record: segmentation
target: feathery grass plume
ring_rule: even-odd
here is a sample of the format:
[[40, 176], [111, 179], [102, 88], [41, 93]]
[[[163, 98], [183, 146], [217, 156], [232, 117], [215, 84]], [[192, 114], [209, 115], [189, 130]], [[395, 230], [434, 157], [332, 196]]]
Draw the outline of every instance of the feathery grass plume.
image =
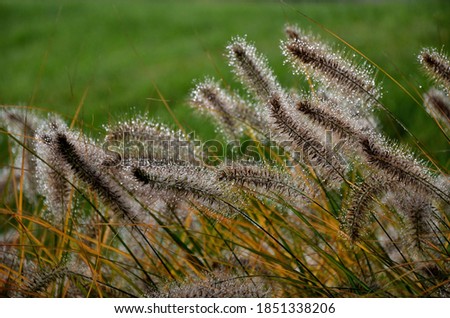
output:
[[[293, 40], [300, 40], [302, 36], [303, 36], [301, 31], [298, 26], [292, 25], [286, 25], [284, 30], [288, 39]], [[307, 40], [306, 38], [305, 40]]]
[[63, 265], [59, 265], [49, 269], [43, 268], [35, 272], [21, 289], [21, 293], [25, 296], [34, 296], [43, 293], [48, 286], [55, 281], [60, 278], [64, 278], [67, 274], [67, 268]]
[[282, 43], [282, 49], [283, 53], [292, 64], [296, 66], [297, 70], [302, 72], [325, 85], [329, 89], [331, 89], [343, 96], [349, 95], [354, 99], [362, 98], [366, 105], [380, 97], [380, 91], [373, 78], [373, 70], [368, 65], [360, 64], [357, 65], [353, 62], [345, 59], [319, 40], [310, 35], [305, 34], [295, 27], [289, 26], [286, 31], [290, 39]]
[[179, 200], [189, 200], [194, 199], [212, 211], [231, 218], [237, 212], [236, 207], [242, 204], [238, 193], [232, 187], [229, 183], [219, 180], [218, 176], [216, 171], [208, 168], [190, 165], [178, 165], [175, 163], [157, 163], [155, 162], [145, 167], [132, 167], [130, 172], [135, 179], [152, 191], [165, 193], [169, 196]]
[[271, 116], [274, 120], [273, 126], [275, 130], [283, 134], [292, 139], [292, 141], [296, 148], [300, 149], [306, 163], [325, 170], [327, 174], [333, 175], [337, 177], [342, 178], [345, 169], [342, 165], [337, 156], [328, 148], [323, 145], [319, 140], [314, 131], [306, 121], [300, 122], [293, 117], [290, 112], [290, 107], [283, 98], [276, 94], [270, 99], [269, 104]]
[[61, 225], [64, 224], [65, 216], [68, 209], [71, 209], [73, 201], [70, 197], [72, 188], [69, 182], [73, 182], [73, 174], [68, 163], [64, 159], [61, 155], [55, 142], [56, 136], [60, 133], [66, 133], [68, 128], [64, 121], [59, 117], [55, 115], [51, 115], [36, 131], [35, 147], [37, 156], [36, 160], [38, 189], [39, 193], [45, 197], [45, 202], [48, 208], [49, 218], [52, 223]]
[[7, 297], [34, 297], [39, 295], [45, 288], [50, 283], [61, 276], [63, 269], [60, 265], [49, 271], [38, 268], [36, 263], [26, 257], [24, 258], [20, 255], [20, 251], [16, 249], [13, 240], [7, 240], [1, 243], [6, 245], [0, 245], [0, 295]]
[[[135, 179], [130, 173], [130, 167], [147, 167], [154, 164], [155, 160], [129, 159], [124, 162], [114, 162], [115, 158], [107, 158], [102, 164], [107, 174], [113, 177], [116, 182], [124, 186], [123, 190], [128, 192], [130, 194], [128, 199], [136, 205], [135, 210], [139, 211], [139, 222], [145, 224], [152, 224], [153, 222], [150, 217], [149, 211], [154, 212], [162, 212], [166, 211], [168, 205], [179, 205], [173, 197], [161, 196], [161, 193], [142, 187], [142, 183]], [[156, 161], [168, 163], [174, 161]], [[183, 165], [186, 163], [177, 163]], [[136, 206], [140, 204], [140, 208]], [[110, 162], [111, 159], [113, 163]]]
[[351, 187], [351, 191], [349, 196], [344, 204], [344, 213], [341, 225], [342, 230], [352, 242], [358, 241], [362, 236], [368, 222], [370, 213], [372, 211], [375, 204], [375, 198], [381, 197], [386, 190], [386, 185], [383, 181], [384, 177], [379, 175], [374, 175], [366, 178], [361, 182]]
[[118, 158], [125, 161], [130, 159], [151, 160], [167, 160], [181, 162], [194, 163], [198, 164], [200, 160], [196, 142], [191, 140], [182, 132], [178, 130], [173, 130], [163, 124], [147, 119], [146, 116], [137, 116], [132, 119], [120, 122], [114, 125], [106, 127], [107, 133], [104, 146], [108, 151], [116, 154]]
[[[15, 178], [17, 186], [18, 184], [22, 173], [24, 173], [24, 193], [30, 202], [34, 202], [36, 199], [37, 184], [35, 179], [36, 171], [36, 164], [33, 157], [29, 152], [34, 150], [33, 141], [36, 131], [42, 120], [33, 112], [25, 108], [12, 108], [2, 107], [0, 110], [0, 125], [6, 127], [7, 131], [21, 142], [23, 142], [23, 147], [14, 142], [13, 152], [14, 160], [11, 175], [3, 174], [3, 178]], [[2, 184], [7, 181], [0, 179]], [[22, 160], [23, 162], [23, 172], [22, 169]]]
[[0, 109], [0, 120], [2, 120], [8, 129], [9, 132], [18, 136], [26, 137], [24, 139], [32, 139], [37, 128], [41, 121], [35, 113], [26, 108], [19, 108], [2, 106]]
[[357, 125], [357, 120], [350, 120], [344, 116], [341, 115], [337, 109], [326, 103], [326, 101], [321, 101], [313, 99], [304, 99], [298, 101], [296, 105], [296, 109], [303, 114], [304, 114], [313, 122], [320, 124], [323, 128], [328, 129], [338, 134], [342, 138], [352, 140], [360, 138], [362, 133], [360, 128]]
[[445, 87], [447, 91], [450, 91], [450, 62], [447, 56], [441, 53], [437, 52], [437, 50], [432, 48], [424, 48], [420, 53], [418, 57], [419, 62], [421, 63], [424, 69], [436, 82], [441, 83]]
[[351, 95], [344, 96], [340, 96], [331, 90], [318, 86], [317, 89], [313, 89], [310, 93], [309, 99], [317, 104], [321, 105], [328, 110], [329, 113], [334, 113], [339, 116], [344, 118], [346, 121], [350, 122], [361, 131], [370, 133], [371, 132], [379, 131], [381, 127], [379, 121], [375, 116], [375, 113], [368, 108], [365, 102], [358, 99], [350, 99]]
[[262, 164], [242, 163], [233, 163], [219, 168], [219, 180], [226, 180], [242, 187], [248, 188], [254, 191], [259, 191], [263, 193], [272, 192], [279, 195], [293, 198], [305, 192], [305, 185], [302, 186], [295, 181], [292, 175], [281, 171], [278, 169]]
[[441, 199], [450, 203], [450, 195], [443, 189], [439, 185], [436, 178], [430, 172], [423, 162], [419, 161], [410, 152], [395, 145], [392, 145], [382, 138], [375, 135], [362, 137], [360, 141], [365, 158], [369, 164], [383, 172], [394, 182], [399, 182], [404, 185], [412, 187], [421, 193], [428, 194]]
[[229, 61], [229, 65], [233, 68], [235, 74], [242, 82], [262, 103], [266, 103], [272, 95], [280, 92], [281, 88], [272, 71], [268, 66], [265, 58], [257, 52], [255, 46], [247, 42], [245, 38], [238, 37], [233, 39], [231, 43], [227, 46], [227, 56]]
[[219, 84], [211, 80], [206, 80], [195, 87], [191, 94], [190, 104], [198, 109], [202, 111], [206, 111], [215, 118], [216, 122], [220, 125], [224, 133], [232, 140], [236, 139], [242, 134], [243, 128], [240, 124], [234, 117], [240, 113], [237, 111], [238, 101], [232, 99], [224, 90], [220, 88]]
[[427, 111], [432, 117], [439, 121], [446, 133], [450, 133], [450, 98], [441, 91], [436, 89], [431, 89], [426, 93], [424, 95], [424, 104]]
[[[418, 193], [413, 191], [406, 194], [396, 196], [398, 201], [396, 205], [399, 207], [401, 213], [406, 217], [405, 240], [405, 246], [415, 249], [413, 252], [423, 252], [426, 245], [429, 244], [436, 244], [433, 240], [434, 236], [433, 229], [436, 223], [434, 219], [436, 211], [429, 199]], [[400, 193], [400, 188], [396, 193]]]
[[[81, 141], [79, 135], [68, 131], [66, 127], [54, 121], [50, 122], [51, 131], [41, 135], [41, 144], [42, 152], [48, 152], [47, 156], [51, 159], [50, 165], [56, 162], [57, 167], [61, 166], [68, 169], [63, 170], [64, 174], [68, 171], [82, 181], [87, 184], [92, 191], [96, 192], [107, 205], [115, 212], [126, 220], [133, 222], [136, 217], [136, 208], [121, 185], [110, 175], [104, 172], [102, 163], [106, 158], [105, 154], [91, 142]], [[67, 184], [56, 192], [61, 192], [61, 196], [65, 195], [67, 191]], [[56, 179], [63, 184], [65, 180]]]
[[23, 279], [22, 276], [26, 276], [31, 273], [34, 268], [34, 264], [25, 259], [22, 262], [22, 275], [20, 275], [19, 271], [21, 264], [21, 259], [18, 254], [18, 251], [14, 247], [12, 242], [2, 241], [0, 247], [0, 296], [5, 297], [13, 297], [17, 295], [20, 285]]
[[256, 280], [256, 279], [248, 277], [239, 277], [233, 276], [231, 272], [220, 269], [207, 274], [205, 278], [197, 278], [188, 280], [181, 285], [170, 284], [164, 289], [155, 294], [148, 295], [149, 297], [156, 298], [241, 298], [255, 298], [270, 297], [271, 289], [265, 285], [261, 279]]
[[252, 128], [260, 131], [264, 131], [266, 126], [264, 118], [255, 109], [253, 105], [248, 105], [238, 97], [227, 92], [216, 82], [210, 79], [208, 79], [196, 85], [191, 93], [190, 104], [202, 112], [206, 111], [215, 118], [216, 122], [221, 126], [224, 133], [232, 140], [238, 139], [242, 135], [246, 128]]
[[133, 222], [136, 218], [135, 209], [131, 203], [129, 198], [127, 198], [124, 190], [112, 176], [102, 173], [98, 166], [93, 165], [86, 159], [96, 154], [94, 153], [89, 153], [87, 154], [80, 150], [74, 140], [70, 140], [66, 134], [62, 133], [57, 133], [55, 141], [58, 151], [62, 157], [69, 165], [76, 176], [81, 180], [90, 186], [91, 189], [100, 195], [104, 202], [125, 219]]

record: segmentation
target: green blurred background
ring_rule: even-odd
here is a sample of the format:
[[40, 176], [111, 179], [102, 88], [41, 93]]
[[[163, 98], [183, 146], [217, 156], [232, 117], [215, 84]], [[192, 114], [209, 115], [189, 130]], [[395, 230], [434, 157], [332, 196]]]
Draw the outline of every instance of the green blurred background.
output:
[[[387, 71], [418, 98], [432, 84], [420, 71], [416, 56], [423, 46], [432, 46], [449, 51], [450, 35], [450, 1], [269, 1], [146, 1], [142, 0], [84, 1], [64, 0], [58, 1], [0, 0], [0, 104], [32, 106], [42, 110], [57, 111], [71, 120], [80, 104], [79, 124], [91, 130], [94, 136], [101, 136], [102, 125], [142, 111], [147, 111], [165, 123], [174, 123], [156, 89], [161, 92], [180, 122], [189, 130], [194, 130], [203, 138], [215, 138], [214, 127], [207, 118], [197, 116], [187, 105], [187, 98], [195, 80], [210, 76], [223, 80], [224, 84], [238, 88], [223, 56], [225, 46], [233, 36], [246, 34], [267, 57], [280, 80], [286, 86], [298, 86], [304, 83], [303, 79], [292, 75], [289, 66], [284, 65], [278, 42], [284, 37], [283, 28], [286, 23], [293, 23], [322, 35], [323, 39], [344, 47], [341, 43], [302, 15], [306, 14], [342, 37]], [[425, 146], [445, 166], [449, 162], [448, 143], [421, 106], [408, 96], [393, 82], [380, 72], [376, 78], [385, 85], [383, 103]], [[391, 137], [412, 141], [381, 111], [382, 122]]]

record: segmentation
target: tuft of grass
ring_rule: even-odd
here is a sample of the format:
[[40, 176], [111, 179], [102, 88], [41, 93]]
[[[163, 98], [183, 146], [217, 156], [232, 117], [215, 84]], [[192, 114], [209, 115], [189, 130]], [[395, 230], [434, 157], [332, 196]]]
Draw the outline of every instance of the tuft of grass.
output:
[[[190, 102], [194, 108], [211, 115], [213, 128], [225, 133], [227, 142], [200, 139], [179, 121], [164, 97], [163, 103], [180, 127], [176, 130], [140, 115], [108, 125], [102, 141], [96, 128], [76, 123], [76, 117], [69, 126], [56, 114], [45, 115], [37, 106], [40, 76], [29, 102], [32, 107], [3, 106], [0, 115], [9, 155], [0, 179], [2, 202], [0, 209], [0, 293], [8, 297], [236, 297], [448, 297], [450, 290], [449, 246], [450, 242], [450, 180], [446, 164], [427, 148], [390, 109], [390, 92], [384, 90], [378, 74], [390, 74], [363, 56], [359, 58], [297, 26], [286, 26], [287, 39], [281, 43], [279, 54], [292, 69], [272, 69], [273, 62], [248, 37], [234, 36], [226, 47], [226, 58], [234, 76], [220, 75], [221, 81], [207, 79], [193, 85]], [[428, 54], [437, 50], [422, 50], [419, 60], [437, 83], [421, 106], [421, 92], [394, 81], [404, 98], [427, 110], [445, 139], [445, 110], [448, 94], [446, 79], [448, 59], [443, 52], [429, 64]], [[408, 145], [389, 135], [377, 120], [377, 113], [384, 114], [414, 142]], [[74, 115], [83, 118], [88, 96], [86, 88]], [[68, 0], [60, 8], [57, 16], [61, 16], [66, 5], [82, 8]], [[160, 87], [153, 85], [158, 98], [163, 99]], [[259, 10], [271, 7], [266, 2]], [[189, 12], [172, 12], [184, 16]]]

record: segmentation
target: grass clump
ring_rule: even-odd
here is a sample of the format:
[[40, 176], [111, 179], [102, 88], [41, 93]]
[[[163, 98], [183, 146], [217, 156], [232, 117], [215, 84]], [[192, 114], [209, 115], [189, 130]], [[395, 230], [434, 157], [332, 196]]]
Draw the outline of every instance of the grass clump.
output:
[[[369, 296], [374, 297], [449, 296], [449, 242], [450, 185], [447, 171], [419, 148], [413, 151], [385, 137], [372, 109], [387, 109], [380, 101], [382, 88], [374, 76], [374, 70], [365, 63], [355, 62], [312, 35], [289, 25], [281, 49], [294, 74], [308, 79], [309, 89], [286, 89], [279, 83], [266, 58], [244, 37], [233, 38], [226, 48], [228, 61], [236, 78], [248, 93], [244, 96], [223, 86], [220, 81], [208, 79], [193, 88], [190, 101], [193, 107], [211, 115], [220, 131], [227, 135], [226, 156], [220, 156], [214, 143], [203, 143], [183, 131], [174, 130], [141, 116], [109, 126], [103, 141], [93, 139], [66, 124], [54, 114], [47, 118], [25, 108], [3, 107], [2, 122], [11, 138], [11, 168], [3, 170], [2, 189], [5, 204], [0, 209], [3, 221], [0, 273], [1, 292], [4, 296], [81, 297], [326, 297]], [[422, 52], [420, 60], [443, 89], [434, 89], [425, 104], [439, 110], [436, 121], [445, 126], [446, 102], [436, 104], [433, 99], [448, 99], [445, 80], [448, 64], [445, 55], [428, 59], [430, 50]]]

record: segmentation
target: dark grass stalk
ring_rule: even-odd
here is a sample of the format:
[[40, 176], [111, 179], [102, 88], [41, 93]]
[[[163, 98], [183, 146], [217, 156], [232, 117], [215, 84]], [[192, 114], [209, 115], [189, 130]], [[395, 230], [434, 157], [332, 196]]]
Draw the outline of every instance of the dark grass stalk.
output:
[[246, 275], [250, 277], [250, 275], [245, 266], [237, 255], [232, 247], [228, 241], [226, 240], [222, 234], [217, 228], [213, 221], [204, 213], [199, 209], [199, 210], [213, 229], [214, 230], [225, 245], [232, 255], [233, 257]]

